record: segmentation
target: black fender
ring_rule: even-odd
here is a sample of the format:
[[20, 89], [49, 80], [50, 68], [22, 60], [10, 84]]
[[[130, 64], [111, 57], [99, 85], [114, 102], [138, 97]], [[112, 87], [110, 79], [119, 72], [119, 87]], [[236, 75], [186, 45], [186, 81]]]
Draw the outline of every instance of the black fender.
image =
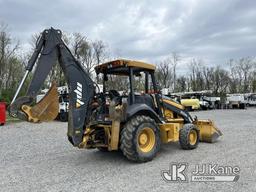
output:
[[162, 123], [162, 121], [158, 114], [151, 108], [148, 105], [144, 104], [132, 104], [127, 107], [125, 120], [126, 122], [133, 117], [137, 115], [143, 115], [148, 116], [155, 120], [157, 124], [158, 123]]

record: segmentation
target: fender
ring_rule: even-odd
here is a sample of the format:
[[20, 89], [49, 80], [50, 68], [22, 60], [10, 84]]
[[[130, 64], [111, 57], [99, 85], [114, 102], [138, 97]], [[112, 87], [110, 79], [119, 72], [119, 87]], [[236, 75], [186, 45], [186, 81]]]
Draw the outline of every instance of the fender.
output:
[[129, 105], [127, 108], [125, 121], [127, 121], [133, 117], [133, 116], [138, 115], [147, 115], [156, 121], [156, 123], [161, 123], [163, 122], [154, 110], [147, 105], [145, 104], [131, 104], [133, 105]]
[[176, 113], [182, 117], [184, 119], [185, 123], [192, 123], [193, 121], [193, 119], [187, 111], [183, 109], [181, 109], [175, 106], [163, 101], [163, 107], [165, 107], [167, 109]]

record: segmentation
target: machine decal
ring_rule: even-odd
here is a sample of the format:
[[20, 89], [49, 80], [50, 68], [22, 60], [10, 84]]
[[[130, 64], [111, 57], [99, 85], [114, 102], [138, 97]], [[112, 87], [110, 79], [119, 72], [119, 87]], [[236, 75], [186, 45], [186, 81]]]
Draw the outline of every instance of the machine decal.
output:
[[74, 91], [77, 95], [76, 103], [76, 107], [78, 108], [83, 105], [84, 105], [84, 102], [82, 100], [82, 84], [78, 82], [77, 83], [77, 87]]

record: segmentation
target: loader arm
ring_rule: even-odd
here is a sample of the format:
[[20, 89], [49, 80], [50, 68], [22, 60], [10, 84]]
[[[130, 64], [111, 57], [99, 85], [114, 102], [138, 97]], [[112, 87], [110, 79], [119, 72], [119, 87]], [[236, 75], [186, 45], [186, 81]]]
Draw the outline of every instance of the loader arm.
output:
[[[87, 72], [83, 68], [79, 62], [75, 59], [71, 52], [62, 40], [62, 35], [61, 31], [52, 28], [44, 30], [39, 38], [38, 38], [35, 50], [26, 67], [26, 73], [14, 97], [9, 109], [11, 116], [15, 116], [21, 119], [29, 121], [43, 120], [52, 115], [52, 118], [56, 112], [56, 100], [55, 98], [56, 94], [56, 88], [51, 88], [49, 93], [45, 97], [45, 101], [39, 102], [37, 106], [30, 108], [29, 106], [34, 100], [36, 96], [48, 75], [55, 64], [58, 63], [63, 71], [69, 88], [69, 112], [68, 131], [67, 135], [69, 140], [74, 146], [78, 146], [81, 142], [83, 137], [85, 127], [89, 119], [91, 111], [90, 109], [90, 104], [94, 96], [94, 83]], [[25, 80], [28, 73], [32, 71], [35, 66], [35, 70], [32, 79], [27, 91], [26, 95], [17, 99], [16, 98]], [[33, 116], [39, 116], [43, 118], [38, 118]]]

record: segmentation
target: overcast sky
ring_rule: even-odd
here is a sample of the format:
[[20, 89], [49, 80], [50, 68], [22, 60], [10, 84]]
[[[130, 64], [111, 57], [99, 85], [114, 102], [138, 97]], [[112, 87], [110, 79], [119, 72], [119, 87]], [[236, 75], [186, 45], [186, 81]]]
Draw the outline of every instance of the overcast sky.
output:
[[89, 38], [93, 40], [100, 39], [107, 43], [113, 55], [131, 59], [145, 60], [149, 62], [154, 63], [168, 56], [172, 52], [179, 52], [185, 60], [192, 57], [200, 58], [210, 65], [224, 65], [228, 59], [255, 55], [256, 37], [256, 1], [252, 0], [160, 0], [90, 0], [44, 0], [39, 1], [33, 0], [0, 0], [0, 20], [8, 24], [10, 32], [21, 41], [22, 44], [28, 44], [32, 34], [33, 34], [51, 26], [55, 27], [67, 32], [80, 32], [84, 34]]

